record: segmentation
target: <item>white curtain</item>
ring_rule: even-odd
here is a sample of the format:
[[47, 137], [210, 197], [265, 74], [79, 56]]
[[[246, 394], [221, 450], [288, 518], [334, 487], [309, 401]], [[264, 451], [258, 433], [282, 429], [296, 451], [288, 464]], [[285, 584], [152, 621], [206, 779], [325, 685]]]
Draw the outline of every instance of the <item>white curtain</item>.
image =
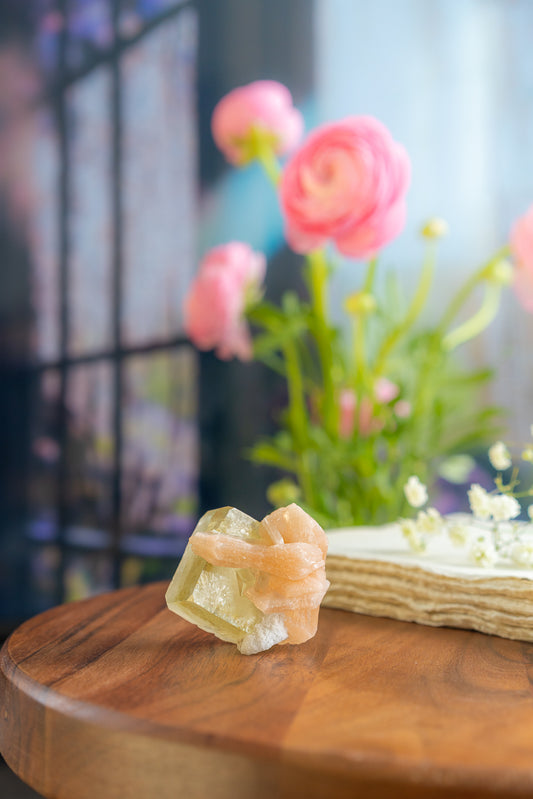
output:
[[[533, 2], [526, 0], [317, 0], [316, 29], [318, 121], [338, 119], [350, 114], [371, 114], [382, 120], [410, 153], [413, 169], [408, 225], [403, 235], [384, 252], [382, 269], [392, 265], [405, 275], [406, 284], [413, 286], [423, 250], [416, 233], [425, 219], [438, 214], [450, 223], [450, 235], [442, 243], [439, 269], [432, 301], [434, 310], [447, 301], [463, 277], [507, 241], [510, 225], [533, 201]], [[490, 364], [497, 368], [497, 378], [487, 399], [509, 409], [508, 434], [517, 440], [527, 437], [533, 418], [533, 315], [525, 314], [509, 291], [497, 320], [482, 337], [466, 348], [465, 356], [472, 365]], [[336, 290], [337, 298], [357, 281], [358, 266], [341, 269]]]

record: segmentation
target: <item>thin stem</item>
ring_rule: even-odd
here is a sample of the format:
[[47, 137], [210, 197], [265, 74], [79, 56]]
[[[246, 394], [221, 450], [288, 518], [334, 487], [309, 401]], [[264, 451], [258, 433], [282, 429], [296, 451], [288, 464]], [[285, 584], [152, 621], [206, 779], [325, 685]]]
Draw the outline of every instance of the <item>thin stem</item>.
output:
[[275, 187], [278, 185], [281, 175], [281, 168], [274, 151], [271, 134], [263, 129], [259, 126], [252, 126], [249, 137], [250, 156], [258, 160], [262, 166], [268, 178]]
[[[355, 371], [355, 383], [367, 389], [368, 376], [367, 371], [366, 340], [366, 315], [363, 313], [359, 313], [356, 318], [354, 324], [354, 349]], [[362, 292], [370, 294], [373, 288], [375, 278], [377, 263], [377, 256], [369, 261]]]
[[303, 383], [296, 350], [294, 343], [289, 341], [284, 345], [285, 358], [287, 369], [287, 376], [289, 399], [289, 413], [290, 425], [296, 442], [299, 448], [305, 447], [307, 420], [307, 413], [305, 403], [303, 388]]
[[288, 410], [290, 427], [294, 440], [296, 453], [299, 461], [298, 476], [307, 502], [313, 506], [315, 502], [314, 491], [310, 471], [308, 467], [306, 450], [307, 446], [307, 432], [309, 428], [302, 375], [300, 368], [296, 346], [293, 341], [287, 341], [284, 347], [285, 360], [287, 369], [287, 382], [289, 398], [289, 405]]
[[478, 284], [497, 263], [509, 254], [509, 246], [505, 245], [487, 262], [471, 275], [457, 293], [452, 299], [442, 318], [438, 328], [438, 331], [442, 336]]
[[366, 293], [371, 293], [373, 288], [378, 260], [376, 255], [369, 262], [365, 278], [365, 282], [362, 290]]
[[473, 338], [482, 332], [493, 320], [496, 316], [499, 308], [501, 291], [501, 285], [489, 282], [486, 286], [484, 299], [481, 307], [472, 317], [449, 333], [443, 338], [443, 348], [448, 351]]
[[281, 167], [271, 147], [263, 146], [258, 149], [257, 158], [268, 178], [275, 187], [278, 185], [281, 177]]
[[365, 382], [366, 366], [365, 343], [365, 332], [364, 317], [359, 313], [353, 321], [353, 345], [355, 369], [354, 370], [354, 387], [356, 388]]
[[338, 415], [335, 402], [335, 389], [333, 377], [333, 358], [329, 325], [328, 302], [328, 267], [323, 249], [310, 253], [307, 257], [309, 265], [309, 281], [313, 314], [315, 323], [314, 330], [320, 362], [323, 380], [324, 394], [324, 404], [323, 409], [325, 428], [331, 435], [335, 435], [338, 427], [337, 420]]
[[403, 320], [399, 325], [390, 332], [383, 342], [377, 357], [375, 371], [376, 376], [381, 375], [384, 370], [387, 358], [398, 342], [410, 329], [418, 317], [424, 306], [432, 283], [436, 259], [436, 249], [433, 242], [428, 242], [426, 253], [417, 289], [412, 299], [411, 303]]

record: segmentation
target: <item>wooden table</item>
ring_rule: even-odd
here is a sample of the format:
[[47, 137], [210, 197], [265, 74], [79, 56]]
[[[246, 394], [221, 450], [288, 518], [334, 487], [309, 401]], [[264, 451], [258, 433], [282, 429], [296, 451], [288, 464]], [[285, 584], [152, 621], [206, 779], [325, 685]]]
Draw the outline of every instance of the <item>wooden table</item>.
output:
[[342, 799], [346, 797], [412, 797], [533, 796], [533, 646], [460, 630], [427, 627], [322, 609], [317, 637], [302, 646], [279, 647], [255, 657], [241, 656], [233, 646], [221, 642], [170, 613], [164, 603], [165, 585], [158, 583], [57, 607], [25, 623], [7, 640], [0, 657], [0, 749], [11, 768], [38, 791], [53, 799], [185, 799], [291, 797]]

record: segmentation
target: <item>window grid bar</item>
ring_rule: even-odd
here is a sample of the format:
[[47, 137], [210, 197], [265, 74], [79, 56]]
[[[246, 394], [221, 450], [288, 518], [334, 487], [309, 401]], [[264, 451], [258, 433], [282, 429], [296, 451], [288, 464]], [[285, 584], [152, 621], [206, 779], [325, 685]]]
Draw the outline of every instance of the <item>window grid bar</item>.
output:
[[41, 373], [45, 371], [95, 363], [101, 361], [110, 361], [116, 359], [124, 360], [136, 356], [182, 348], [192, 348], [189, 339], [183, 336], [176, 336], [163, 340], [157, 340], [135, 345], [127, 346], [121, 345], [117, 347], [76, 355], [67, 354], [57, 359], [53, 359], [27, 363], [22, 366], [27, 372], [36, 373]]
[[[77, 68], [69, 68], [66, 60], [58, 59], [59, 64], [58, 77], [52, 81], [45, 91], [43, 100], [49, 100], [55, 95], [61, 94], [72, 85], [83, 79], [93, 71], [104, 65], [110, 65], [125, 52], [140, 41], [154, 30], [168, 21], [185, 9], [194, 5], [196, 0], [182, 0], [182, 2], [160, 13], [153, 18], [144, 22], [141, 30], [131, 36], [121, 36], [117, 22], [113, 24], [115, 33], [112, 46], [96, 54], [81, 67]], [[63, 0], [59, 0], [60, 11], [67, 3]], [[115, 5], [116, 0], [109, 0]]]
[[[70, 168], [69, 131], [66, 92], [61, 92], [56, 99], [56, 115], [60, 156], [59, 191], [59, 305], [60, 311], [59, 348], [61, 362], [65, 361], [68, 349], [69, 317], [68, 298], [69, 290], [69, 265], [70, 247], [68, 218], [70, 194]], [[67, 440], [68, 436], [67, 417], [67, 369], [64, 364], [60, 369], [58, 409], [59, 458], [57, 486], [58, 532], [59, 557], [56, 590], [56, 602], [61, 603], [65, 598], [66, 551], [66, 531], [68, 520], [67, 495], [66, 486], [68, 466], [67, 459]], [[66, 70], [69, 33], [66, 24], [59, 35], [58, 58], [59, 71]], [[58, 6], [61, 13], [66, 19], [68, 0], [59, 0]]]
[[[113, 227], [113, 269], [112, 284], [113, 338], [114, 346], [118, 350], [121, 345], [123, 270], [123, 225], [122, 180], [123, 168], [122, 145], [123, 138], [122, 123], [122, 92], [120, 60], [120, 51], [115, 48], [112, 53], [111, 66], [112, 85], [111, 100], [112, 140], [112, 205]], [[114, 445], [113, 462], [111, 541], [112, 575], [113, 588], [118, 588], [120, 584], [121, 558], [120, 545], [122, 530], [122, 464], [123, 442], [122, 404], [123, 388], [123, 359], [113, 359], [114, 404], [112, 425]], [[120, 15], [120, 0], [112, 0], [112, 15], [113, 37], [116, 42], [119, 33]]]

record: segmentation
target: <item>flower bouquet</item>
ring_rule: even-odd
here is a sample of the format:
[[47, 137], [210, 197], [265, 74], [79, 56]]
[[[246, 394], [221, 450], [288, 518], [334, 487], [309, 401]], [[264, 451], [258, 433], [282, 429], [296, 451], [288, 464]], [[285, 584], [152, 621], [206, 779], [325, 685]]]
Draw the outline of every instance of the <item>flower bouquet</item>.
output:
[[[404, 225], [410, 174], [409, 155], [380, 121], [368, 116], [354, 116], [318, 127], [302, 141], [303, 120], [286, 87], [271, 81], [260, 81], [231, 91], [216, 106], [212, 119], [213, 138], [231, 164], [241, 169], [258, 160], [278, 197], [288, 245], [301, 255], [306, 294], [286, 291], [278, 306], [262, 299], [267, 259], [244, 242], [223, 243], [206, 254], [185, 301], [185, 330], [199, 350], [214, 349], [221, 359], [261, 360], [286, 380], [287, 402], [273, 437], [256, 442], [249, 452], [253, 461], [277, 467], [283, 476], [269, 488], [269, 500], [277, 507], [295, 500], [325, 527], [375, 524], [399, 518], [409, 506], [403, 489], [411, 474], [432, 487], [443, 459], [476, 446], [493, 433], [497, 409], [479, 406], [476, 393], [490, 377], [489, 370], [466, 370], [455, 355], [459, 347], [482, 332], [496, 316], [503, 288], [512, 285], [522, 306], [533, 312], [533, 207], [514, 225], [509, 241], [471, 273], [432, 325], [419, 324], [431, 293], [439, 239], [446, 233], [446, 223], [434, 218], [422, 227], [422, 261], [416, 285], [408, 293], [393, 272], [379, 277], [381, 250], [400, 233]], [[334, 271], [341, 268], [341, 257], [352, 262], [353, 288], [334, 316], [330, 307], [330, 280]], [[464, 320], [464, 306], [476, 290], [482, 294], [477, 312]], [[282, 167], [279, 159], [290, 154]]]

